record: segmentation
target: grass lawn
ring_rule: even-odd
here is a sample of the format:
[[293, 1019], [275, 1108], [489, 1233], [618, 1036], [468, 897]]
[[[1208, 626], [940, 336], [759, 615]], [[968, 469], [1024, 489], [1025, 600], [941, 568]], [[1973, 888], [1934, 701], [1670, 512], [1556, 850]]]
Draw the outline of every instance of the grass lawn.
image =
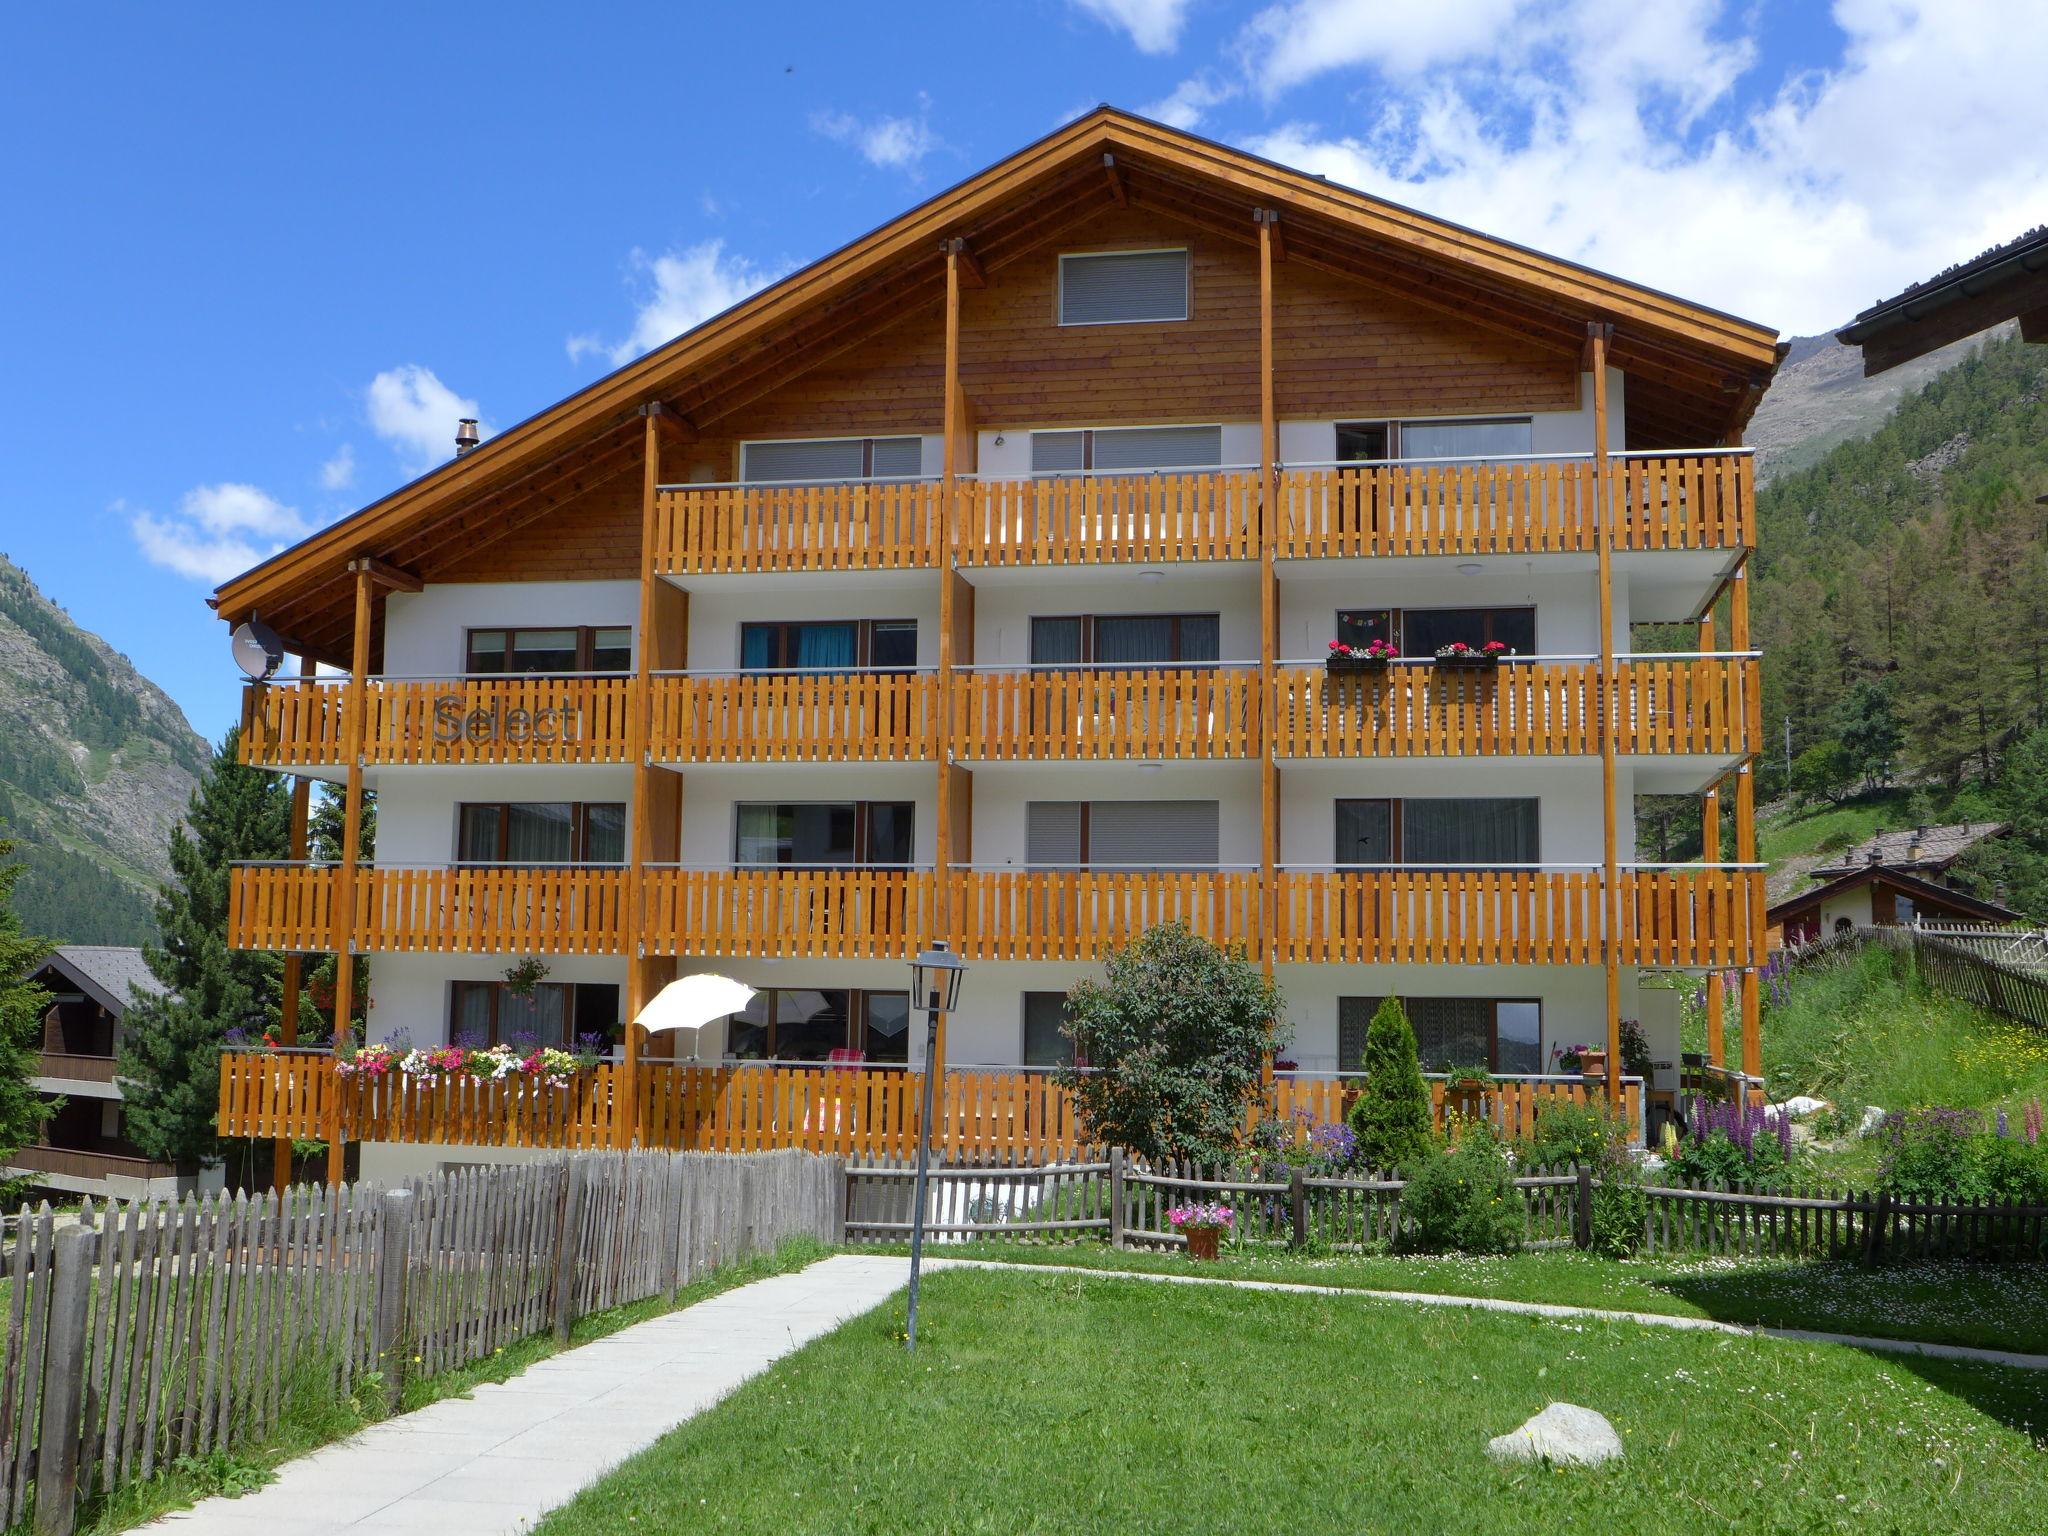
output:
[[[1708, 1318], [1734, 1323], [1820, 1330], [2048, 1354], [2048, 1266], [1941, 1264], [1864, 1269], [1854, 1264], [1706, 1258], [1610, 1260], [1579, 1253], [1548, 1251], [1506, 1257], [1234, 1254], [1227, 1246], [1219, 1262], [1198, 1266], [1202, 1276], [1503, 1299]], [[1112, 1250], [1098, 1241], [1054, 1247], [991, 1243], [945, 1246], [944, 1256], [1187, 1274], [1197, 1268], [1178, 1253]]]
[[[1277, 1295], [1080, 1276], [948, 1272], [928, 1280], [917, 1356], [900, 1347], [901, 1299], [794, 1354], [546, 1519], [542, 1536], [613, 1536], [624, 1531], [829, 1532], [1433, 1532], [1785, 1530], [2039, 1532], [2048, 1462], [2028, 1427], [2048, 1420], [2047, 1383], [2029, 1373], [1882, 1358], [1834, 1346], [1418, 1309], [1354, 1298]], [[1602, 1411], [1624, 1436], [1626, 1460], [1598, 1471], [1492, 1464], [1484, 1445], [1556, 1399]]]

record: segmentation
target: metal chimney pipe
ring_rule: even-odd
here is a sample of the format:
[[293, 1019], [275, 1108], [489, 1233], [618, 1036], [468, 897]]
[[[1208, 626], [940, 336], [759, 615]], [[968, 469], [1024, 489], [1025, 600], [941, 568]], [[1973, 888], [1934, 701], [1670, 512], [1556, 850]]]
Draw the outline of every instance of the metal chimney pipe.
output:
[[480, 443], [479, 423], [475, 418], [463, 418], [459, 420], [455, 439], [456, 457], [464, 456], [475, 449]]

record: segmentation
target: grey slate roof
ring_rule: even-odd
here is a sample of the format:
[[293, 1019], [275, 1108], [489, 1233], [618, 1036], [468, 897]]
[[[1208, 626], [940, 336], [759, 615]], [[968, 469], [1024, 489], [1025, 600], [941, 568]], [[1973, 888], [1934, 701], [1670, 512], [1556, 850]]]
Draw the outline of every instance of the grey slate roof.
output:
[[53, 949], [43, 964], [54, 964], [71, 975], [83, 989], [96, 995], [98, 1001], [118, 1013], [126, 1010], [131, 996], [131, 984], [149, 995], [162, 995], [165, 988], [148, 970], [140, 948], [116, 946], [63, 945]]
[[1815, 880], [1828, 880], [1875, 865], [1906, 870], [1941, 871], [1974, 845], [2010, 830], [2003, 822], [1976, 822], [1883, 830], [1810, 871]]

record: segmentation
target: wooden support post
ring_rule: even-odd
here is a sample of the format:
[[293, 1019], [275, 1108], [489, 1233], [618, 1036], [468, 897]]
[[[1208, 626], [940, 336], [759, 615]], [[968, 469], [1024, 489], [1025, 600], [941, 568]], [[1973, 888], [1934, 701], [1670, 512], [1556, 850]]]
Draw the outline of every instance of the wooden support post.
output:
[[1109, 1235], [1112, 1249], [1123, 1249], [1126, 1245], [1127, 1198], [1126, 1187], [1125, 1156], [1122, 1147], [1112, 1147], [1109, 1151]]
[[1610, 1108], [1621, 1103], [1620, 960], [1621, 951], [1617, 811], [1616, 718], [1616, 652], [1612, 580], [1613, 535], [1609, 453], [1607, 350], [1613, 330], [1610, 324], [1595, 322], [1588, 324], [1587, 363], [1593, 377], [1593, 488], [1598, 560], [1599, 686], [1598, 728], [1601, 751], [1603, 850], [1602, 897], [1606, 1024], [1606, 1098]]
[[[1254, 210], [1259, 233], [1259, 347], [1258, 378], [1260, 413], [1258, 504], [1255, 512], [1260, 562], [1259, 679], [1253, 708], [1252, 739], [1258, 758], [1261, 790], [1260, 891], [1256, 944], [1265, 976], [1273, 976], [1278, 912], [1279, 781], [1270, 734], [1279, 624], [1275, 561], [1277, 545], [1277, 429], [1274, 372], [1275, 368], [1273, 244], [1277, 215], [1267, 210]], [[1274, 1053], [1269, 1044], [1262, 1057], [1262, 1092], [1271, 1091]]]
[[1590, 1249], [1592, 1242], [1592, 1170], [1589, 1164], [1581, 1162], [1576, 1168], [1574, 1215], [1574, 1243], [1580, 1250]]
[[[1760, 1036], [1760, 978], [1757, 968], [1763, 949], [1764, 913], [1760, 902], [1748, 905], [1743, 912], [1744, 962], [1740, 980], [1741, 1070], [1753, 1080], [1762, 1076]], [[1737, 768], [1734, 812], [1738, 862], [1747, 865], [1757, 863], [1755, 821], [1753, 757]], [[1740, 652], [1751, 649], [1749, 589], [1746, 564], [1735, 572], [1729, 586], [1730, 649]], [[1760, 747], [1760, 726], [1753, 728], [1751, 747]]]
[[[1705, 985], [1707, 1059], [1710, 1065], [1721, 1068], [1726, 1065], [1724, 1029], [1725, 993], [1722, 972], [1717, 969], [1708, 974]], [[1721, 816], [1720, 785], [1717, 780], [1702, 796], [1702, 863], [1713, 864], [1721, 861]], [[1716, 646], [1715, 623], [1711, 610], [1700, 619], [1697, 649], [1711, 652]]]
[[[971, 654], [971, 635], [960, 635], [963, 582], [955, 566], [954, 538], [959, 477], [963, 470], [963, 434], [969, 411], [960, 383], [960, 310], [962, 242], [945, 241], [946, 281], [943, 317], [942, 464], [936, 536], [940, 585], [938, 649], [939, 735], [937, 750], [935, 866], [938, 934], [958, 946], [961, 915], [955, 908], [952, 868], [961, 851], [957, 837], [962, 812], [958, 800], [966, 774], [952, 763], [955, 735], [954, 670], [963, 648]], [[930, 1077], [934, 1100], [943, 1114], [947, 1019], [942, 1013], [923, 1069]], [[965, 604], [971, 627], [972, 599], [969, 593]]]
[[1289, 1185], [1290, 1245], [1297, 1250], [1307, 1247], [1309, 1237], [1307, 1207], [1306, 1173], [1301, 1167], [1290, 1169]]
[[380, 1377], [380, 1389], [387, 1412], [397, 1410], [402, 1392], [406, 1360], [405, 1334], [407, 1285], [414, 1196], [409, 1189], [393, 1189], [382, 1192], [375, 1264], [372, 1327], [372, 1357]]
[[[284, 956], [282, 966], [279, 1035], [283, 1046], [297, 1045], [301, 994], [303, 982], [303, 956], [294, 951]], [[304, 864], [309, 852], [308, 829], [312, 780], [302, 774], [293, 778], [290, 812], [288, 855], [293, 864]], [[293, 1143], [290, 1137], [278, 1137], [273, 1140], [272, 1186], [281, 1191], [291, 1184]], [[303, 691], [313, 688], [318, 666], [310, 657], [299, 657], [299, 688]]]
[[[345, 761], [344, 826], [336, 879], [336, 958], [332, 1048], [338, 1065], [351, 1030], [355, 977], [358, 905], [356, 889], [364, 794], [363, 764], [373, 593], [378, 577], [374, 562], [358, 560], [349, 562], [355, 581], [351, 666], [344, 723]], [[345, 1179], [347, 1126], [343, 1108], [343, 1084], [336, 1072], [328, 1123], [327, 1183], [337, 1187]]]
[[[94, 1257], [98, 1234], [82, 1224], [57, 1231], [51, 1275], [35, 1282], [51, 1286], [45, 1349], [36, 1458], [35, 1536], [70, 1536], [75, 1528], [83, 1394], [89, 1362], [86, 1356], [87, 1322], [94, 1276]], [[23, 1395], [24, 1406], [35, 1402], [37, 1384], [30, 1381]]]
[[654, 829], [655, 773], [664, 771], [649, 763], [654, 638], [657, 625], [655, 550], [660, 473], [661, 405], [658, 401], [643, 407], [643, 483], [639, 605], [636, 630], [634, 695], [628, 714], [628, 753], [635, 779], [628, 856], [629, 909], [633, 920], [628, 942], [628, 984], [623, 1023], [622, 1062], [617, 1076], [612, 1118], [613, 1145], [623, 1151], [636, 1145], [642, 1098], [640, 1078], [644, 1030], [632, 1021], [651, 1000], [653, 974], [645, 963], [650, 915], [646, 886]]

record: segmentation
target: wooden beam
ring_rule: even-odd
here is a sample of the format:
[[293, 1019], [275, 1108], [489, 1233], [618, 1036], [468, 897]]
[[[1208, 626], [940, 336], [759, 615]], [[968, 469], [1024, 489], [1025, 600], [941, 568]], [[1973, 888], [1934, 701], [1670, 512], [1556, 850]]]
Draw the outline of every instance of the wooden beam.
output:
[[[1277, 427], [1276, 421], [1273, 262], [1274, 227], [1260, 215], [1257, 223], [1259, 247], [1259, 336], [1260, 466], [1257, 522], [1260, 556], [1260, 700], [1272, 700], [1277, 659], [1278, 591], [1275, 563], [1278, 535], [1276, 509]], [[1261, 789], [1261, 888], [1259, 946], [1264, 974], [1271, 977], [1277, 936], [1279, 817], [1280, 801], [1277, 764], [1266, 736], [1268, 709], [1259, 710], [1261, 736], [1258, 749]], [[1262, 1071], [1270, 1075], [1270, 1049]]]
[[1130, 195], [1123, 176], [1112, 153], [1104, 152], [1101, 158], [1103, 170], [1112, 200], [1120, 207], [1129, 207]]
[[[1614, 337], [1614, 327], [1610, 322], [1587, 322], [1586, 339], [1581, 355], [1580, 370], [1590, 372], [1597, 366], [1606, 366], [1606, 359], [1610, 356]], [[1598, 361], [1596, 361], [1596, 337], [1598, 342]]]
[[640, 414], [652, 420], [662, 435], [678, 446], [686, 448], [693, 446], [700, 440], [701, 434], [686, 414], [661, 401], [653, 401], [640, 408]]
[[1284, 263], [1286, 259], [1286, 248], [1279, 213], [1276, 209], [1254, 210], [1254, 220], [1265, 226], [1269, 236], [1272, 262], [1276, 264]]
[[986, 277], [981, 264], [967, 240], [957, 237], [943, 243], [945, 253], [951, 258], [957, 273], [957, 282], [961, 288], [981, 289], [986, 287]]
[[1621, 1102], [1620, 967], [1619, 896], [1616, 741], [1616, 652], [1612, 582], [1613, 516], [1609, 480], [1609, 446], [1607, 349], [1613, 328], [1599, 321], [1587, 324], [1585, 364], [1593, 379], [1593, 443], [1592, 464], [1597, 540], [1599, 652], [1598, 731], [1601, 753], [1601, 787], [1603, 838], [1603, 949], [1606, 1019], [1602, 1038], [1606, 1045], [1606, 1100], [1610, 1110]]
[[417, 573], [377, 557], [364, 555], [350, 560], [346, 568], [352, 573], [368, 576], [375, 584], [391, 590], [413, 593], [423, 591], [424, 581]]
[[[338, 1062], [351, 1035], [355, 964], [355, 893], [363, 815], [363, 744], [367, 706], [367, 682], [374, 574], [363, 562], [351, 562], [355, 577], [354, 632], [346, 705], [344, 814], [342, 844], [338, 852], [335, 891], [336, 956], [332, 1048]], [[336, 1092], [328, 1126], [327, 1183], [338, 1187], [345, 1178], [347, 1127], [341, 1113], [341, 1095]]]

